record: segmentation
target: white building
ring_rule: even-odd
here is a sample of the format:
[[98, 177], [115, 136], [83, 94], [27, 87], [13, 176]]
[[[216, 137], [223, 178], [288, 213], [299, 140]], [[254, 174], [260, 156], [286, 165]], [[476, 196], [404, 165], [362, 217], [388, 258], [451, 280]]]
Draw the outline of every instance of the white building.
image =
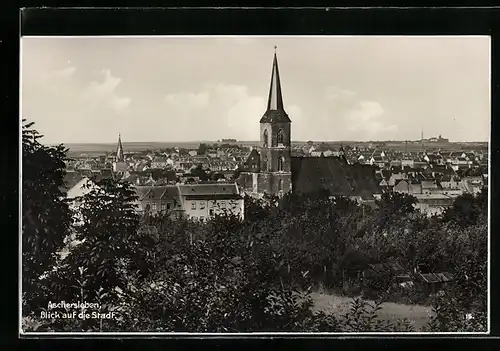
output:
[[147, 212], [151, 213], [166, 212], [176, 216], [186, 216], [191, 219], [198, 220], [205, 220], [210, 218], [217, 214], [230, 213], [244, 219], [244, 200], [235, 183], [218, 182], [220, 183], [198, 184], [183, 184], [160, 186], [135, 186], [138, 197], [138, 211], [142, 213]]
[[178, 185], [183, 208], [185, 215], [192, 219], [205, 220], [217, 214], [228, 213], [235, 215], [243, 219], [244, 217], [244, 199], [236, 184], [218, 183], [206, 184]]

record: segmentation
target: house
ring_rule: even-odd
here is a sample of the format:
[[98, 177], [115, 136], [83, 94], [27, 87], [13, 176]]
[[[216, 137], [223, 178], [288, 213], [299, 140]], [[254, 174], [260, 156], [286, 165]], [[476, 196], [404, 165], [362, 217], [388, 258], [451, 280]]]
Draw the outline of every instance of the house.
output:
[[421, 194], [422, 192], [422, 188], [421, 183], [418, 182], [411, 178], [407, 179], [403, 179], [397, 180], [395, 186], [394, 185], [393, 191], [401, 193], [410, 194], [412, 195], [417, 194]]
[[155, 214], [160, 212], [169, 213], [177, 217], [181, 216], [183, 212], [182, 203], [178, 187], [177, 185], [155, 186], [135, 186], [135, 190], [138, 197], [137, 202], [137, 208], [138, 212], [143, 213], [147, 212]]
[[251, 172], [259, 172], [260, 170], [260, 156], [257, 150], [253, 149], [248, 156], [247, 160], [243, 163], [242, 170], [245, 170]]
[[229, 213], [244, 219], [244, 198], [240, 193], [236, 184], [218, 183], [210, 183], [208, 184], [190, 184], [178, 185], [179, 193], [182, 200], [183, 211], [188, 218], [198, 220], [203, 220], [208, 219], [218, 214]]
[[442, 189], [439, 183], [435, 180], [422, 180], [421, 182], [422, 194], [440, 193], [442, 190]]
[[207, 156], [211, 158], [215, 158], [219, 157], [217, 150], [212, 149], [208, 149], [206, 155], [207, 153]]
[[388, 162], [386, 158], [382, 156], [372, 156], [369, 161], [370, 165], [375, 165], [379, 167], [380, 168], [384, 168], [387, 162]]
[[448, 195], [443, 193], [438, 193], [434, 194], [411, 194], [416, 197], [418, 201], [415, 208], [419, 210], [423, 213], [429, 216], [441, 214], [445, 209], [453, 205], [455, 198], [455, 196]]
[[392, 167], [398, 167], [402, 166], [402, 161], [397, 159], [392, 159], [391, 161], [390, 159], [389, 166]]
[[[79, 181], [74, 184], [67, 192], [66, 195], [67, 199], [72, 200], [76, 200], [76, 199], [89, 193], [93, 184], [92, 180], [90, 178], [86, 177], [82, 177]], [[77, 203], [72, 201], [72, 203], [76, 204]]]
[[439, 165], [443, 165], [445, 164], [445, 160], [443, 158], [440, 154], [427, 154], [424, 156], [424, 160], [428, 163], [434, 165], [434, 164]]
[[193, 157], [198, 155], [197, 150], [190, 150], [189, 149], [188, 154]]
[[414, 165], [413, 168], [418, 169], [425, 169], [429, 167], [429, 164], [425, 161], [414, 161]]
[[151, 168], [156, 169], [164, 169], [173, 167], [174, 163], [169, 157], [161, 156], [156, 156], [151, 162]]
[[397, 173], [392, 173], [389, 178], [387, 182], [389, 187], [394, 187], [398, 182], [399, 181], [403, 179], [407, 179], [408, 177], [406, 173], [399, 172]]
[[481, 176], [468, 176], [461, 180], [462, 185], [465, 190], [465, 191], [471, 194], [475, 195], [481, 192], [482, 189], [484, 184], [483, 177]]
[[439, 291], [443, 289], [443, 288], [454, 280], [454, 278], [452, 274], [448, 272], [444, 272], [440, 273], [417, 273], [417, 281], [424, 287], [424, 291], [429, 294], [437, 293]]

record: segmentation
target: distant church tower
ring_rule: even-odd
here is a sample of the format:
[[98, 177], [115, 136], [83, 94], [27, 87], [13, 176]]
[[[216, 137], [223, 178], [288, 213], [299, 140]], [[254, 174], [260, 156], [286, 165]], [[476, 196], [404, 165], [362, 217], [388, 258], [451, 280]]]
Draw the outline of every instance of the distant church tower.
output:
[[123, 172], [127, 170], [127, 165], [125, 162], [124, 157], [124, 153], [122, 144], [121, 139], [121, 135], [119, 134], [118, 142], [117, 147], [115, 162], [113, 162], [113, 171], [118, 172]]

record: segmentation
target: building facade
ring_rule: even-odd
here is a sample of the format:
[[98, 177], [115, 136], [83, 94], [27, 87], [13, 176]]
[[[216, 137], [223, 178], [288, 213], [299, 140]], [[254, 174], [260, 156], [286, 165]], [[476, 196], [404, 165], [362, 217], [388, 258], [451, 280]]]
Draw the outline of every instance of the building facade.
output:
[[178, 186], [184, 213], [188, 218], [202, 221], [212, 218], [216, 215], [229, 214], [234, 215], [244, 220], [244, 198], [240, 193], [236, 184], [184, 184]]
[[138, 197], [137, 204], [137, 208], [140, 213], [149, 213], [153, 214], [166, 213], [178, 218], [184, 216], [190, 219], [203, 221], [222, 214], [231, 214], [237, 216], [242, 219], [244, 218], [244, 198], [240, 193], [236, 184], [212, 183], [208, 184], [181, 184], [161, 186], [135, 186]]

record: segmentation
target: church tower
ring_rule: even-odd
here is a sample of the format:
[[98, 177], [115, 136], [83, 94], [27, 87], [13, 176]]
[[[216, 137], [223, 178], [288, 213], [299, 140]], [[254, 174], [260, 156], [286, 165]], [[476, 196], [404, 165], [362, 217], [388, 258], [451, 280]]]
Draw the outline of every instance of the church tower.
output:
[[291, 121], [284, 108], [279, 70], [277, 56], [275, 51], [274, 56], [268, 100], [267, 105], [267, 109], [260, 121], [260, 141], [261, 145], [260, 162], [261, 179], [259, 188], [259, 192], [266, 192], [272, 194], [280, 194], [291, 190]]
[[115, 161], [113, 164], [113, 171], [118, 172], [122, 172], [126, 171], [128, 167], [126, 163], [125, 164], [124, 153], [123, 148], [121, 140], [121, 135], [119, 134]]
[[116, 162], [123, 162], [124, 160], [124, 155], [123, 148], [121, 140], [121, 135], [119, 134], [118, 142], [117, 147], [116, 158]]

